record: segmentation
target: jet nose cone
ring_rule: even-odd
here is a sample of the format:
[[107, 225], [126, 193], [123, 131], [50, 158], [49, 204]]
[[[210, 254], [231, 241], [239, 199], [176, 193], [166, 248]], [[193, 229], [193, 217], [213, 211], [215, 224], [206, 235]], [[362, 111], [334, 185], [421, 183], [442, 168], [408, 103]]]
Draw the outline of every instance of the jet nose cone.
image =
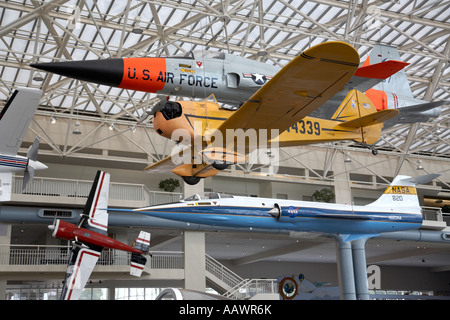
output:
[[58, 62], [42, 63], [30, 64], [31, 67], [64, 76], [71, 78], [94, 83], [111, 86], [118, 87], [122, 81], [124, 69], [124, 63], [122, 58], [117, 59], [93, 60]]
[[30, 160], [29, 161], [29, 165], [35, 169], [33, 170], [43, 170], [48, 168], [49, 167], [44, 164], [38, 161]]
[[39, 170], [49, 169], [48, 168], [48, 166], [44, 164], [40, 163], [40, 165], [38, 169]]

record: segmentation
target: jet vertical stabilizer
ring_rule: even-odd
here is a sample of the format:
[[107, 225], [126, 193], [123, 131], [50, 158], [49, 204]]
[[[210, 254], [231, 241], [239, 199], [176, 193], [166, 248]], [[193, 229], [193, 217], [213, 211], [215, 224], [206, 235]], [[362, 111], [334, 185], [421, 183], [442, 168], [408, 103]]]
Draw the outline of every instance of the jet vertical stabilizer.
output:
[[[430, 102], [414, 98], [405, 72], [404, 70], [399, 70], [386, 79], [364, 92], [373, 102], [377, 110], [392, 109], [398, 109], [400, 112], [399, 116], [385, 123], [385, 127], [389, 127], [396, 124], [424, 122], [432, 118], [439, 117], [441, 110], [441, 106], [450, 103], [450, 101], [432, 101]], [[399, 51], [394, 47], [377, 44], [373, 48], [364, 64], [362, 68], [389, 61], [396, 61], [400, 59]]]
[[[130, 268], [130, 274], [134, 276], [140, 277], [145, 266], [147, 259], [142, 254], [136, 253], [132, 253], [131, 257]], [[145, 253], [148, 253], [150, 245], [150, 240], [151, 234], [146, 232], [141, 231], [139, 235], [136, 239], [132, 247]]]
[[[408, 80], [407, 79], [406, 73], [404, 70], [400, 70], [393, 74], [387, 79], [374, 86], [373, 85], [373, 89], [380, 90], [387, 92], [393, 92], [400, 96], [413, 98], [413, 97]], [[398, 50], [394, 47], [377, 44], [373, 48], [368, 57], [366, 61], [364, 62], [363, 67], [391, 60], [400, 61], [400, 56]]]
[[440, 174], [429, 174], [414, 178], [407, 176], [400, 175], [396, 177], [382, 195], [375, 201], [369, 204], [368, 206], [385, 207], [391, 207], [393, 208], [401, 206], [403, 208], [411, 208], [411, 213], [420, 212], [421, 208], [419, 202], [416, 186], [418, 184], [425, 184], [440, 176]]

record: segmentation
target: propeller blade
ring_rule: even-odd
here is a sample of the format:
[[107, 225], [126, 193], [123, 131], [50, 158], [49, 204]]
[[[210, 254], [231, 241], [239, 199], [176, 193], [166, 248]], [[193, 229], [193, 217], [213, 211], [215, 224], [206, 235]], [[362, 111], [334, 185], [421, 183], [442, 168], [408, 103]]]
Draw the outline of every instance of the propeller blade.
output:
[[168, 101], [169, 97], [164, 95], [157, 95], [156, 99], [158, 99], [153, 105], [151, 108], [146, 111], [146, 114], [149, 115], [153, 115], [158, 111], [159, 111], [164, 107], [166, 102]]
[[141, 124], [150, 116], [155, 114], [156, 112], [161, 110], [164, 106], [166, 101], [168, 101], [169, 97], [168, 96], [160, 95], [156, 95], [158, 96], [151, 99], [152, 100], [151, 107], [145, 111], [138, 121], [137, 124]]
[[27, 158], [31, 159], [32, 160], [37, 161], [38, 152], [40, 140], [40, 139], [39, 135], [34, 141], [33, 143], [29, 148], [27, 152]]
[[28, 165], [24, 173], [24, 175], [22, 187], [22, 193], [24, 192], [27, 185], [29, 181], [32, 181], [34, 177], [34, 168]]

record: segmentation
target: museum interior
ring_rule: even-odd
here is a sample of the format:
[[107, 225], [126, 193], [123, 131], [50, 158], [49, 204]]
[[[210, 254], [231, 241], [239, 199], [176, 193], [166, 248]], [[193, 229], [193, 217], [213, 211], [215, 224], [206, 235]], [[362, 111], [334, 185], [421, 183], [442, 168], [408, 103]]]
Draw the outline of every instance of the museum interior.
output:
[[[131, 245], [141, 230], [151, 233], [150, 254], [140, 277], [130, 276], [130, 255], [115, 249], [103, 249], [79, 299], [88, 300], [225, 299], [244, 300], [319, 299], [450, 299], [450, 1], [402, 0], [206, 0], [98, 0], [5, 0], [0, 2], [0, 109], [6, 110], [7, 103], [17, 88], [30, 88], [42, 92], [17, 154], [27, 158], [36, 138], [40, 138], [37, 160], [48, 168], [36, 171], [28, 182], [29, 169], [12, 173], [10, 200], [0, 202], [0, 300], [58, 300], [62, 294], [73, 242], [53, 237], [50, 227], [58, 219], [77, 225], [85, 207], [97, 170], [110, 173], [108, 208], [115, 209], [108, 213], [107, 237]], [[343, 42], [354, 48], [359, 56], [358, 71], [378, 47], [389, 48], [403, 64], [401, 71], [411, 102], [388, 79], [378, 80], [385, 88], [382, 104], [401, 111], [390, 122], [386, 121], [375, 141], [368, 146], [355, 140], [311, 141], [300, 145], [280, 146], [275, 156], [268, 149], [264, 151], [269, 164], [257, 160], [234, 163], [195, 184], [168, 170], [145, 172], [146, 168], [167, 158], [179, 144], [161, 135], [154, 127], [153, 114], [146, 112], [162, 102], [161, 94], [171, 101], [201, 101], [213, 93], [220, 108], [232, 114], [248, 106], [250, 97], [261, 85], [257, 80], [262, 74], [266, 87], [279, 80], [275, 74], [306, 50], [331, 41]], [[125, 210], [177, 202], [196, 194], [202, 196], [213, 193], [256, 198], [335, 203], [355, 207], [368, 205], [380, 197], [397, 175], [415, 177], [439, 173], [436, 179], [416, 186], [423, 217], [422, 225], [414, 230], [373, 234], [364, 239], [363, 250], [365, 262], [366, 296], [348, 293], [342, 245], [330, 232], [226, 226], [164, 219]], [[166, 87], [181, 74], [180, 85], [168, 93], [110, 84], [114, 69], [95, 68], [78, 78], [30, 66], [57, 62], [114, 59], [123, 58], [190, 58], [193, 65], [167, 60]], [[205, 53], [223, 53], [220, 67], [209, 68]], [[228, 101], [236, 90], [243, 90], [242, 106]], [[240, 75], [226, 73], [235, 63]], [[287, 283], [289, 278], [297, 291], [291, 295]], [[253, 61], [241, 64], [235, 56]], [[324, 194], [331, 194], [331, 199], [320, 198]], [[313, 77], [316, 71], [305, 72]]]

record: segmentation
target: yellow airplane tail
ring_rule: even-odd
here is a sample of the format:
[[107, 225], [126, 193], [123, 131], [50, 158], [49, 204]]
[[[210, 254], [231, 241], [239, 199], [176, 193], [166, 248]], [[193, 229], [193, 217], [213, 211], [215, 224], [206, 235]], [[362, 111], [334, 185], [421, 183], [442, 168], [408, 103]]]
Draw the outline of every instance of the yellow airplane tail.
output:
[[377, 112], [376, 108], [368, 97], [363, 93], [357, 90], [351, 90], [347, 95], [331, 119], [336, 121], [345, 122], [366, 116]]
[[383, 122], [394, 117], [398, 114], [398, 110], [392, 109], [377, 111], [377, 110], [369, 98], [363, 93], [357, 90], [351, 90], [333, 116], [332, 119], [341, 123], [337, 127], [348, 129], [361, 129], [361, 138], [354, 140], [366, 144], [374, 144], [379, 138], [383, 126]]

